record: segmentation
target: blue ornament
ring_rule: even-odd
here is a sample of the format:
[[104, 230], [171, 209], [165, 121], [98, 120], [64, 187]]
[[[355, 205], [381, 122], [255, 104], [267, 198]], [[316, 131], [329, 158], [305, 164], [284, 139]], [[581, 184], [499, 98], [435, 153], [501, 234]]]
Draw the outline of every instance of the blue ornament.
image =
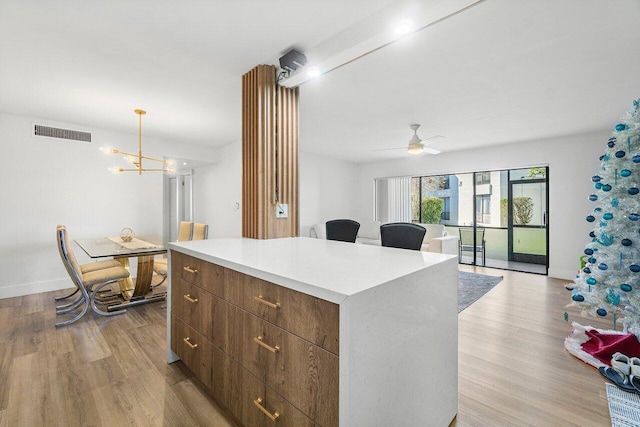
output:
[[589, 196], [589, 200], [592, 201], [597, 201], [598, 199], [597, 195], [593, 194], [592, 194]]
[[640, 272], [640, 265], [632, 264], [629, 268], [631, 271], [635, 273]]
[[613, 136], [609, 138], [608, 142], [614, 142], [616, 141], [616, 137], [614, 136]]
[[591, 273], [591, 269], [589, 267], [585, 267], [583, 270], [584, 273], [589, 274]]
[[621, 176], [624, 177], [629, 177], [632, 173], [631, 171], [627, 169], [623, 169], [620, 173]]
[[608, 269], [608, 265], [605, 263], [601, 263], [598, 265], [598, 269], [602, 270], [603, 271], [607, 270]]
[[628, 219], [632, 221], [638, 221], [640, 219], [640, 215], [636, 213], [632, 213], [628, 215]]
[[628, 193], [631, 195], [637, 195], [640, 191], [638, 188], [634, 187], [628, 189]]
[[593, 231], [592, 230], [589, 234], [589, 235], [591, 238], [595, 238], [595, 232]]
[[634, 155], [632, 159], [634, 163], [640, 163], [640, 155]]
[[588, 260], [589, 263], [593, 264], [597, 261], [595, 257], [590, 257]]
[[597, 281], [595, 278], [591, 277], [586, 280], [587, 285], [588, 284], [590, 285], [594, 285], [598, 282]]
[[572, 300], [578, 302], [582, 302], [584, 301], [584, 297], [582, 295], [578, 294], [572, 296]]
[[628, 129], [628, 126], [625, 124], [618, 124], [615, 126], [615, 130], [618, 131], [622, 131]]
[[618, 198], [613, 198], [611, 202], [612, 207], [618, 207], [619, 203], [619, 202]]
[[609, 213], [605, 213], [603, 216], [603, 217], [605, 220], [609, 220], [613, 219], [613, 214]]
[[603, 186], [602, 184], [602, 190], [606, 192], [610, 191], [612, 188], [612, 186], [608, 184], [604, 184]]
[[620, 150], [616, 152], [615, 155], [617, 158], [621, 158], [625, 157], [626, 154], [625, 151]]
[[619, 305], [620, 303], [620, 295], [618, 295], [612, 290], [614, 289], [609, 289], [609, 291], [606, 297], [605, 298], [606, 301], [613, 305]]
[[588, 255], [592, 255], [594, 252], [595, 251], [591, 248], [586, 248], [584, 251], [585, 254]]
[[594, 209], [594, 212], [601, 212], [602, 210], [602, 208], [598, 207]]
[[[596, 175], [592, 177], [592, 181], [595, 182], [599, 182], [601, 179], [601, 177], [597, 175]], [[639, 155], [638, 157], [640, 157]]]
[[602, 232], [599, 239], [595, 239], [596, 242], [599, 243], [604, 246], [610, 246], [612, 245], [614, 241], [614, 237], [613, 236], [609, 236], [606, 232]]
[[609, 148], [613, 148], [615, 146], [615, 142], [613, 141], [609, 141], [607, 144]]
[[586, 221], [589, 222], [593, 222], [595, 221], [595, 217], [591, 215], [590, 215], [586, 217]]
[[625, 246], [632, 246], [632, 241], [629, 239], [622, 239], [621, 242], [622, 245]]
[[628, 284], [625, 283], [620, 285], [620, 289], [626, 292], [630, 292], [632, 289], [632, 287]]
[[602, 188], [602, 184], [600, 182], [596, 182], [594, 186], [596, 189], [600, 189]]
[[596, 311], [597, 315], [601, 316], [603, 317], [607, 315], [607, 311], [606, 310], [602, 308], [598, 308]]

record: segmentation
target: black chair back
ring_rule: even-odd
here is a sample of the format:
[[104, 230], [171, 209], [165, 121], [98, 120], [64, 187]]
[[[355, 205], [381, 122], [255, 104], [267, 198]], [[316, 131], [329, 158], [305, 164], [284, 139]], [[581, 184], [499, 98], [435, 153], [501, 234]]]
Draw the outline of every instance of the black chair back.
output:
[[411, 223], [392, 223], [388, 224], [383, 224], [380, 229], [381, 235], [382, 246], [387, 247], [415, 250], [420, 250], [422, 245], [423, 240], [426, 233], [426, 229], [419, 225]]
[[341, 241], [355, 243], [360, 224], [355, 221], [347, 219], [337, 219], [337, 220], [326, 221], [326, 239], [329, 240]]

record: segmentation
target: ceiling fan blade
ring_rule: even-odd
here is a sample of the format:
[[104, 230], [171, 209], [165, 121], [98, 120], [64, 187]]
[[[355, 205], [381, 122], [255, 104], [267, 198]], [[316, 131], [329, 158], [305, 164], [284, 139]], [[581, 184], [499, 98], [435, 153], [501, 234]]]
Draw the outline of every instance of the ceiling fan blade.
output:
[[386, 148], [380, 149], [373, 149], [370, 151], [375, 152], [382, 151], [397, 150], [402, 149], [406, 150], [408, 148], [405, 146], [403, 147]]
[[428, 138], [422, 140], [423, 143], [429, 141], [430, 143], [435, 142], [442, 139], [446, 139], [446, 137], [441, 135], [435, 135]]
[[439, 154], [440, 152], [441, 151], [428, 147], [424, 146], [423, 148], [423, 152], [429, 154]]

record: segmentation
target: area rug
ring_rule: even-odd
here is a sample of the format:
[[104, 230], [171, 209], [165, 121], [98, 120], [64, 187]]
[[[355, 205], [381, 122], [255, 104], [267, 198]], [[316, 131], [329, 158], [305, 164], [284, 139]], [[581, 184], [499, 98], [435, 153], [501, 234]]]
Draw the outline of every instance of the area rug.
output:
[[612, 427], [630, 427], [640, 425], [640, 397], [636, 394], [624, 391], [612, 384], [606, 383], [606, 390], [610, 414]]
[[463, 271], [459, 271], [458, 296], [458, 313], [459, 313], [476, 301], [500, 282], [504, 278], [501, 276], [491, 276]]

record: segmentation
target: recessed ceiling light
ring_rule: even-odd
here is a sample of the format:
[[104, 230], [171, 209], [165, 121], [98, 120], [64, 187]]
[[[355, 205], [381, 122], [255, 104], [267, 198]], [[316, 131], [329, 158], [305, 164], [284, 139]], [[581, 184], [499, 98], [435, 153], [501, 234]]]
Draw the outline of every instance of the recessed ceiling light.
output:
[[409, 20], [406, 20], [401, 22], [395, 27], [395, 33], [399, 35], [405, 34], [413, 30], [413, 21]]
[[317, 77], [321, 74], [321, 73], [319, 69], [315, 67], [308, 68], [307, 75], [312, 78]]

